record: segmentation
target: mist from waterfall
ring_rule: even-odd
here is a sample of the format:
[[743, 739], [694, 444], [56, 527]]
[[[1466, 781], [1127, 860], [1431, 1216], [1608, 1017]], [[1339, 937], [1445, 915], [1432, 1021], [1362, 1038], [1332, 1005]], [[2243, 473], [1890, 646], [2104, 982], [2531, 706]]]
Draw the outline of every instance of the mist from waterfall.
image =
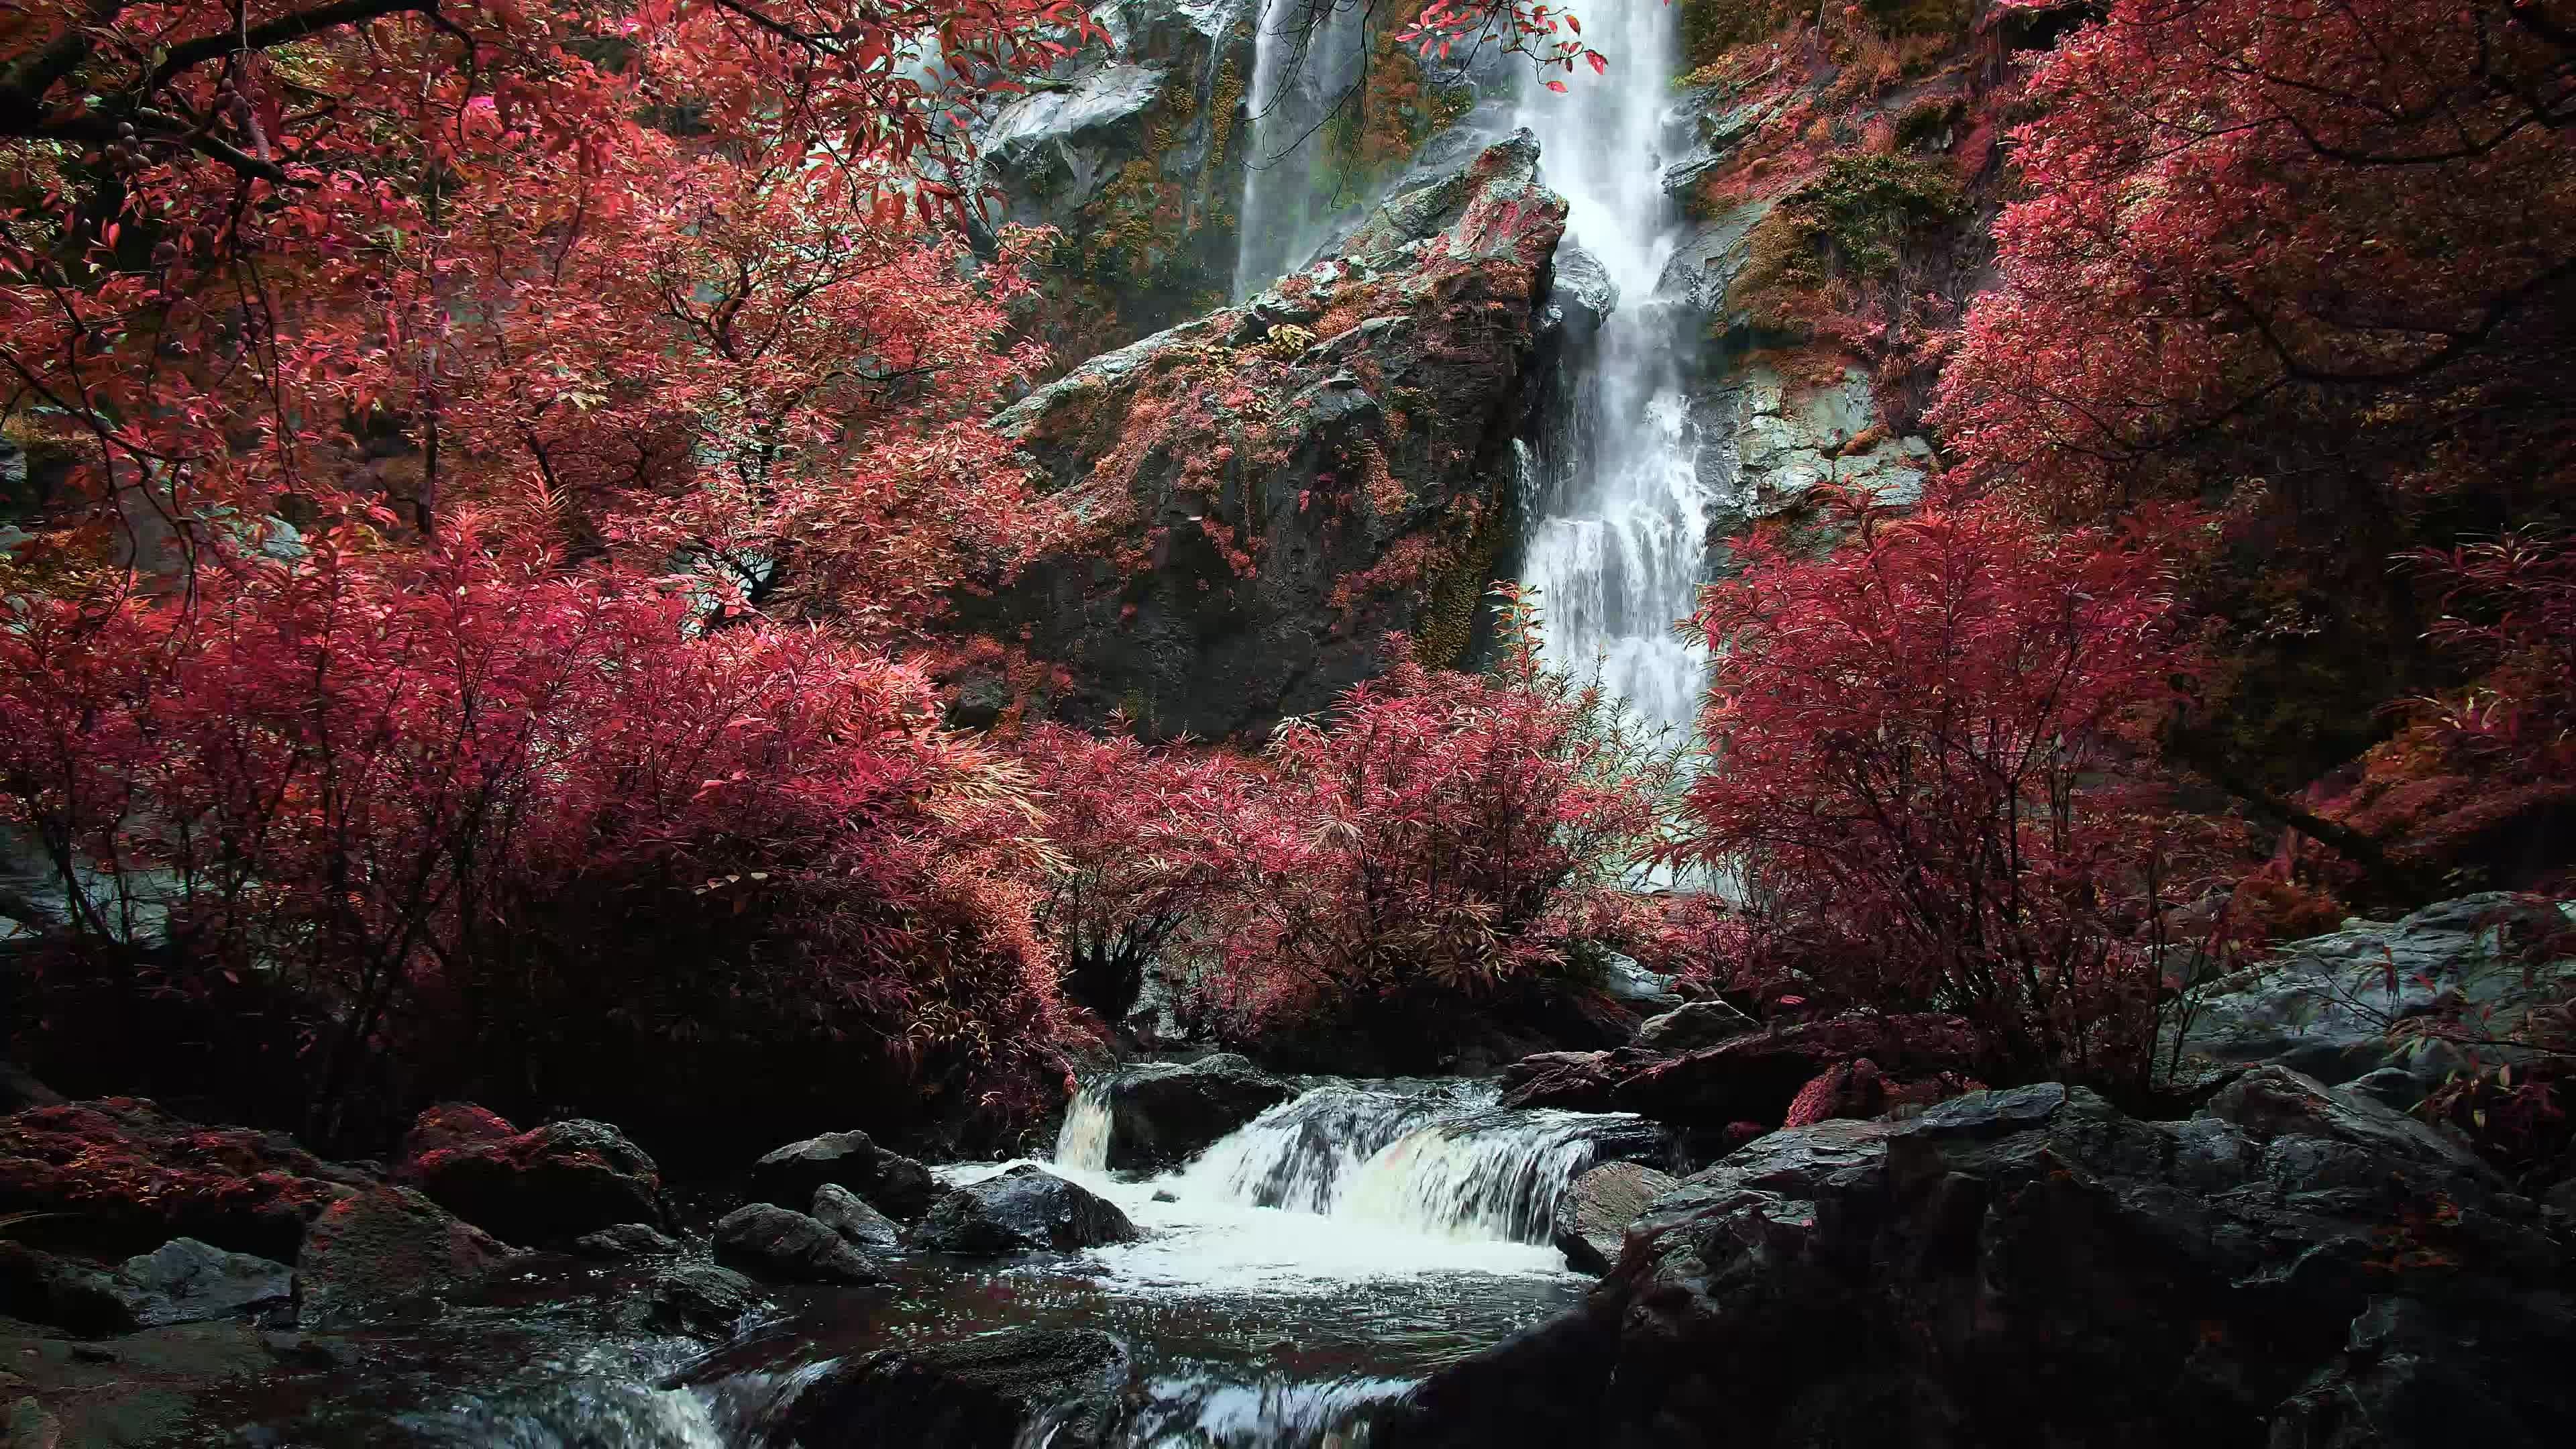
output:
[[[1583, 8], [1588, 38], [1611, 62], [1605, 75], [1578, 65], [1562, 93], [1547, 91], [1542, 76], [1526, 80], [1516, 119], [1540, 139], [1542, 178], [1570, 202], [1569, 243], [1596, 258], [1617, 298], [1595, 337], [1566, 362], [1553, 405], [1525, 461], [1522, 500], [1528, 527], [1522, 582], [1538, 590], [1550, 660], [1581, 678], [1595, 672], [1649, 724], [1690, 728], [1706, 665], [1704, 650], [1679, 638], [1673, 625], [1692, 609], [1706, 563], [1707, 498], [1695, 470], [1695, 446], [1678, 364], [1692, 319], [1687, 308], [1657, 299], [1657, 284], [1674, 248], [1679, 217], [1662, 189], [1665, 117], [1674, 65], [1676, 12], [1661, 0], [1609, 0]], [[1560, 287], [1567, 278], [1567, 252], [1559, 251]]]
[[1335, 202], [1320, 178], [1327, 174], [1327, 126], [1334, 110], [1359, 82], [1366, 57], [1366, 0], [1255, 0], [1259, 7], [1249, 105], [1250, 132], [1238, 229], [1238, 256], [1233, 292], [1237, 301], [1250, 296], [1307, 259], [1330, 235]]

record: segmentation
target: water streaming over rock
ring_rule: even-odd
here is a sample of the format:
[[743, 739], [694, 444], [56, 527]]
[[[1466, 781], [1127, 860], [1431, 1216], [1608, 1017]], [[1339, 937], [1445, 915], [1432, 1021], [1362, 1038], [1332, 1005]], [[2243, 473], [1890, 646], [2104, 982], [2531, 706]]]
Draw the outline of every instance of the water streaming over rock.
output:
[[1251, 143], [1246, 157], [1234, 296], [1243, 299], [1306, 260], [1326, 238], [1344, 201], [1332, 179], [1327, 131], [1335, 112], [1358, 84], [1365, 61], [1367, 0], [1260, 0], [1249, 108]]
[[[1675, 9], [1659, 0], [1613, 0], [1585, 10], [1589, 38], [1614, 60], [1606, 76], [1578, 67], [1561, 94], [1528, 80], [1516, 119], [1539, 137], [1544, 181], [1569, 199], [1569, 242], [1595, 261], [1612, 300], [1597, 333], [1573, 351], [1526, 463], [1522, 502], [1530, 524], [1522, 580], [1538, 590], [1552, 660], [1587, 678], [1593, 669], [1648, 722], [1686, 728], [1694, 713], [1705, 655], [1673, 633], [1674, 622], [1690, 611], [1705, 571], [1708, 497], [1695, 469], [1698, 447], [1677, 362], [1696, 317], [1687, 306], [1656, 294], [1674, 245], [1677, 216], [1661, 185], [1674, 50]], [[1560, 251], [1560, 286], [1580, 264]]]

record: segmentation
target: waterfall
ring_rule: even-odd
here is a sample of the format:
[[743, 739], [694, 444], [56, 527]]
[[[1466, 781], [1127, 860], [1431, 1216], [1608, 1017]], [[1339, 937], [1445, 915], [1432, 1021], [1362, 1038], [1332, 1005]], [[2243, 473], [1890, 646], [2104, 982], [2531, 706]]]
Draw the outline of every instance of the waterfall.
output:
[[[1327, 1085], [1271, 1109], [1209, 1149], [1181, 1172], [1183, 1187], [1190, 1193], [1245, 1205], [1324, 1215], [1333, 1214], [1351, 1184], [1379, 1151], [1439, 1117], [1460, 1110], [1463, 1087], [1437, 1093]], [[1474, 1105], [1483, 1106], [1492, 1100], [1486, 1093]]]
[[1056, 1142], [1053, 1159], [1059, 1165], [1088, 1173], [1107, 1173], [1112, 1121], [1103, 1092], [1095, 1085], [1085, 1085], [1069, 1105]]
[[1705, 571], [1708, 499], [1696, 473], [1696, 448], [1677, 362], [1696, 316], [1655, 294], [1676, 239], [1678, 217], [1662, 189], [1664, 126], [1673, 69], [1673, 10], [1658, 0], [1623, 0], [1613, 12], [1586, 12], [1611, 68], [1599, 77], [1579, 66], [1560, 94], [1528, 80], [1516, 119], [1540, 139], [1544, 180], [1569, 200], [1569, 241], [1597, 260], [1615, 299], [1596, 336], [1567, 363], [1523, 481], [1523, 504], [1529, 528], [1522, 580], [1538, 590], [1550, 660], [1583, 678], [1598, 669], [1605, 687], [1626, 700], [1648, 724], [1690, 727], [1704, 668], [1704, 652], [1675, 635], [1674, 624], [1691, 610]]
[[1233, 291], [1237, 301], [1253, 294], [1307, 259], [1327, 237], [1336, 208], [1326, 132], [1335, 110], [1360, 81], [1367, 45], [1365, 0], [1260, 0], [1249, 108], [1251, 133], [1238, 226], [1238, 257]]
[[1376, 1152], [1357, 1174], [1338, 1215], [1392, 1225], [1438, 1236], [1543, 1243], [1550, 1240], [1560, 1202], [1576, 1177], [1593, 1163], [1607, 1140], [1647, 1146], [1653, 1135], [1636, 1119], [1554, 1111], [1494, 1112], [1419, 1128]]

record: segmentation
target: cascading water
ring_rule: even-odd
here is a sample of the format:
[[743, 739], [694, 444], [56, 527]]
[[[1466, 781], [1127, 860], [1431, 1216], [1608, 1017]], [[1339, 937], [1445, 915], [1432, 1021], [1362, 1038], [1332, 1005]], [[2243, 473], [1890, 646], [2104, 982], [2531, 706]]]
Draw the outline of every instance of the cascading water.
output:
[[[1674, 634], [1675, 622], [1691, 611], [1706, 565], [1707, 499], [1694, 467], [1696, 450], [1678, 366], [1688, 309], [1656, 298], [1657, 283], [1675, 245], [1677, 216], [1661, 187], [1663, 131], [1673, 65], [1673, 8], [1659, 0], [1612, 0], [1612, 6], [1585, 7], [1591, 38], [1614, 60], [1605, 76], [1578, 67], [1561, 94], [1527, 81], [1516, 121], [1537, 134], [1545, 182], [1569, 199], [1569, 241], [1596, 260], [1613, 299], [1597, 333], [1567, 366], [1524, 470], [1522, 507], [1530, 520], [1522, 581], [1538, 590], [1550, 660], [1583, 678], [1595, 672], [1648, 723], [1687, 730], [1695, 712], [1705, 653]], [[1560, 286], [1577, 271], [1560, 251]]]
[[1327, 126], [1334, 112], [1359, 81], [1365, 60], [1367, 0], [1256, 0], [1260, 7], [1249, 106], [1251, 145], [1247, 157], [1238, 231], [1238, 256], [1233, 292], [1240, 301], [1304, 261], [1326, 239], [1341, 202], [1326, 179]]

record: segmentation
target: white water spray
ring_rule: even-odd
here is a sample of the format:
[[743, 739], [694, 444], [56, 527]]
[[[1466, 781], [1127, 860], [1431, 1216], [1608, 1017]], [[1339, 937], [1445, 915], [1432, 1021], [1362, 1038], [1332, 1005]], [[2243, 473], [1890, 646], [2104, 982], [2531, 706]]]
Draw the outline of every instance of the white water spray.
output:
[[1677, 238], [1677, 216], [1661, 188], [1665, 117], [1673, 68], [1674, 10], [1662, 0], [1610, 0], [1584, 10], [1612, 66], [1601, 76], [1579, 66], [1559, 94], [1527, 81], [1516, 120], [1539, 137], [1544, 180], [1570, 201], [1569, 239], [1597, 259], [1617, 297], [1586, 357], [1568, 358], [1569, 374], [1523, 478], [1523, 502], [1530, 528], [1523, 577], [1538, 590], [1551, 662], [1585, 678], [1597, 667], [1604, 685], [1652, 724], [1687, 729], [1695, 713], [1705, 653], [1676, 636], [1673, 625], [1692, 609], [1706, 563], [1707, 496], [1697, 476], [1688, 409], [1675, 362], [1686, 311], [1656, 299], [1657, 284]]
[[1078, 1092], [1068, 1107], [1054, 1150], [1054, 1161], [1061, 1166], [1088, 1173], [1100, 1174], [1108, 1172], [1108, 1154], [1112, 1130], [1112, 1119], [1103, 1096], [1096, 1087], [1086, 1086]]
[[1307, 259], [1327, 237], [1337, 209], [1329, 182], [1326, 129], [1333, 113], [1360, 80], [1366, 57], [1366, 0], [1256, 0], [1260, 7], [1249, 105], [1251, 144], [1246, 160], [1233, 297], [1247, 298]]

